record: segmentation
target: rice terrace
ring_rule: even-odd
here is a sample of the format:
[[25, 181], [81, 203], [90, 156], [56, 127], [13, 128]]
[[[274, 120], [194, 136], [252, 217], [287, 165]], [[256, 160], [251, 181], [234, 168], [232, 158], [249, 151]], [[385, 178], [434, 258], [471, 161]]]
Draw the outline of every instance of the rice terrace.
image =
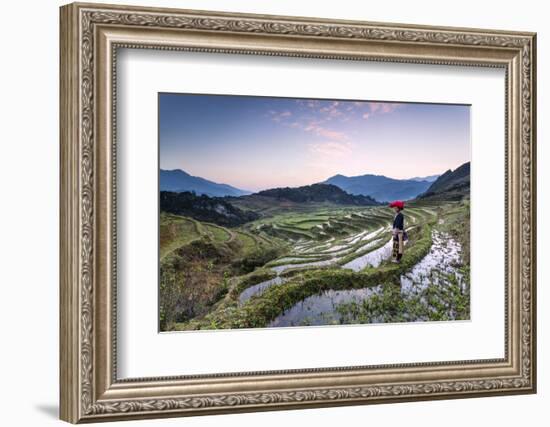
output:
[[[209, 156], [199, 144], [192, 149], [180, 139], [165, 150], [162, 130], [163, 108], [189, 114], [205, 98], [171, 94], [161, 99], [161, 134], [160, 209], [159, 226], [160, 330], [167, 331], [333, 325], [402, 322], [468, 320], [470, 316], [470, 193], [469, 139], [465, 138], [464, 157], [448, 154], [453, 166], [439, 170], [438, 153], [422, 152], [434, 166], [421, 169], [432, 175], [392, 178], [400, 171], [399, 160], [390, 157], [387, 175], [369, 173], [341, 175], [354, 161], [357, 144], [342, 136], [356, 114], [371, 127], [377, 118], [386, 122], [395, 110], [402, 122], [407, 122], [406, 107], [413, 108], [414, 104], [390, 108], [367, 102], [318, 101], [310, 103], [294, 99], [276, 100], [256, 97], [210, 96], [208, 107], [236, 99], [243, 109], [269, 102], [262, 114], [269, 126], [281, 127], [285, 133], [300, 132], [309, 138], [303, 155], [322, 156], [321, 143], [331, 150], [323, 165], [296, 167], [304, 176], [287, 177], [269, 172], [272, 161], [279, 167], [283, 163], [266, 159], [259, 167], [228, 168], [228, 179], [210, 179], [213, 174], [221, 175], [232, 154]], [[177, 155], [181, 148], [181, 159], [203, 157], [210, 163], [198, 177], [173, 166], [182, 164]], [[396, 244], [395, 218], [403, 214], [405, 239]], [[315, 119], [321, 123], [316, 130], [308, 130], [299, 123], [310, 123]], [[396, 200], [404, 204], [404, 209], [390, 210], [389, 203]], [[218, 138], [206, 129], [203, 136], [209, 140]], [[429, 118], [432, 110], [425, 108], [418, 113]], [[204, 107], [201, 114], [219, 114]], [[424, 123], [423, 137], [430, 137]], [[227, 127], [219, 135], [230, 135]], [[394, 259], [397, 246], [401, 255]], [[286, 161], [290, 170], [294, 161]], [[405, 136], [412, 141], [412, 131]], [[411, 143], [411, 149], [422, 150]], [[346, 156], [348, 147], [353, 156]]]

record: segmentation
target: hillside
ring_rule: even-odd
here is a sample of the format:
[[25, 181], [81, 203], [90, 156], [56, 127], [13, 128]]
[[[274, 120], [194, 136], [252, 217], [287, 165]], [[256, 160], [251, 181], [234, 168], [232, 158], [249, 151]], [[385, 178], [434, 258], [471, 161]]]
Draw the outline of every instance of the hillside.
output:
[[422, 194], [417, 198], [422, 199], [447, 200], [450, 201], [455, 200], [459, 200], [470, 195], [470, 162], [467, 162], [455, 169], [454, 171], [449, 169], [443, 174]]
[[221, 198], [209, 197], [205, 195], [197, 195], [191, 192], [174, 192], [160, 191], [160, 208], [161, 212], [166, 212], [216, 224], [226, 226], [237, 226], [255, 220], [259, 217], [256, 213], [249, 211], [243, 211]]
[[328, 184], [313, 184], [311, 185], [293, 188], [286, 187], [282, 188], [277, 188], [261, 191], [248, 197], [258, 196], [271, 198], [279, 201], [283, 200], [298, 203], [322, 203], [327, 202], [341, 205], [372, 206], [380, 204], [370, 196], [349, 194], [337, 186]]
[[355, 195], [362, 195], [369, 196], [381, 202], [385, 202], [397, 199], [407, 200], [414, 198], [428, 189], [431, 184], [429, 181], [420, 181], [416, 179], [395, 179], [380, 175], [367, 174], [359, 176], [349, 177], [342, 175], [336, 175], [326, 180], [324, 183], [335, 185], [348, 193]]
[[183, 192], [194, 192], [197, 194], [203, 194], [214, 197], [233, 196], [240, 196], [246, 194], [250, 194], [250, 192], [236, 188], [226, 184], [221, 184], [199, 177], [191, 175], [179, 169], [171, 170], [165, 170], [161, 169], [159, 179], [160, 191]]
[[427, 181], [431, 183], [435, 181], [440, 175], [429, 175], [431, 176], [417, 177], [410, 178], [410, 180], [417, 181]]
[[349, 194], [337, 187], [332, 185], [322, 184], [313, 184], [313, 185], [291, 188], [287, 187], [264, 190], [254, 194], [238, 197], [227, 197], [225, 199], [235, 206], [243, 210], [250, 210], [259, 213], [263, 216], [271, 216], [283, 211], [309, 211], [325, 206], [375, 206], [379, 204], [377, 201], [367, 196], [358, 196]]

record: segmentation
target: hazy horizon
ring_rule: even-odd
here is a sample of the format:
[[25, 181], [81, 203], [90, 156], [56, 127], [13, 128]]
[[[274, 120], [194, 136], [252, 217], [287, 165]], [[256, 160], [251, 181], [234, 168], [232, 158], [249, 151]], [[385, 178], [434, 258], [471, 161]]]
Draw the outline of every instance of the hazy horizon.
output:
[[[345, 175], [344, 176], [348, 178], [352, 178], [360, 176], [370, 175], [375, 176], [383, 176], [387, 178], [398, 180], [408, 180], [418, 178], [422, 178], [434, 176], [443, 174], [445, 171], [440, 172], [442, 173], [436, 174], [417, 176], [413, 176], [406, 178], [397, 178], [389, 176], [383, 175], [366, 173], [358, 175], [351, 176]], [[321, 181], [313, 182], [307, 184], [295, 185], [297, 186], [289, 185], [278, 185], [278, 186], [262, 188], [254, 191], [260, 191], [275, 188], [280, 188], [289, 187], [291, 188], [314, 184], [321, 183], [337, 175], [342, 175], [344, 174], [336, 174], [327, 177]], [[226, 184], [230, 185], [234, 187], [231, 183], [225, 182], [219, 182], [208, 178], [208, 177], [189, 174], [195, 177], [203, 178], [218, 184]], [[180, 168], [166, 169], [160, 168], [160, 170], [169, 171], [174, 171], [179, 170], [188, 173], [190, 172]], [[450, 169], [454, 170], [462, 165], [462, 164]], [[235, 187], [241, 190], [250, 190], [246, 188], [241, 188]]]
[[365, 175], [382, 175], [395, 179], [407, 179], [441, 174], [449, 169], [453, 170], [470, 160], [470, 106], [463, 105], [283, 98], [223, 95], [163, 94], [159, 94], [159, 126], [160, 168], [166, 170], [180, 169], [191, 175], [253, 192], [276, 187], [296, 187], [321, 182], [337, 174], [349, 177]]

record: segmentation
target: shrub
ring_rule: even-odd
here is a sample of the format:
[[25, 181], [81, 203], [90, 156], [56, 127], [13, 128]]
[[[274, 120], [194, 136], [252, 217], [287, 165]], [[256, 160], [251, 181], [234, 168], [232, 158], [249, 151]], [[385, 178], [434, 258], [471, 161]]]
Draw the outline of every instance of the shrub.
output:
[[177, 315], [177, 309], [182, 297], [184, 288], [184, 281], [180, 274], [175, 271], [173, 264], [169, 263], [161, 269], [160, 280], [160, 291], [159, 293], [160, 305], [159, 309], [160, 313], [160, 330], [170, 330], [174, 322], [178, 320]]
[[275, 259], [280, 255], [281, 251], [280, 249], [273, 247], [269, 248], [262, 248], [258, 249], [251, 253], [241, 258], [236, 260], [232, 263], [232, 267], [234, 271], [237, 275], [241, 275], [249, 273], [271, 261]]

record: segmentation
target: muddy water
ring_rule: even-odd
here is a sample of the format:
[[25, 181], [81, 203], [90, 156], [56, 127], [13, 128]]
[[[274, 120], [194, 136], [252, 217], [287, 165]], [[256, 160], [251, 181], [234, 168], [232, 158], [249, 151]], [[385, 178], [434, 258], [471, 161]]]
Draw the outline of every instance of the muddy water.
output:
[[380, 292], [381, 286], [371, 288], [348, 290], [328, 290], [319, 295], [314, 295], [307, 298], [295, 305], [283, 314], [279, 316], [269, 324], [269, 327], [278, 327], [308, 325], [316, 325], [339, 324], [339, 316], [335, 308], [341, 304], [353, 302], [360, 302], [375, 293]]

